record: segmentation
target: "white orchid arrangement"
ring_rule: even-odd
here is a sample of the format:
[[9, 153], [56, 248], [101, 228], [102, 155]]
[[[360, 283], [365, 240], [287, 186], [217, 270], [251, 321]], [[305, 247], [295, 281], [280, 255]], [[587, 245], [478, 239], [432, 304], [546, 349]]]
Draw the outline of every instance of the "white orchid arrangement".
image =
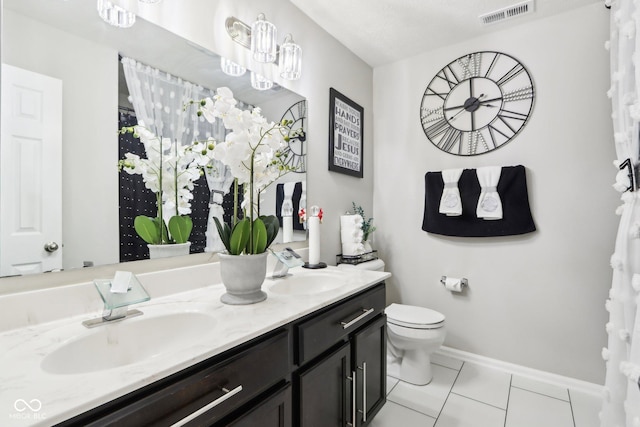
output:
[[201, 100], [198, 114], [211, 123], [220, 117], [226, 129], [230, 130], [223, 142], [218, 142], [213, 150], [212, 157], [228, 166], [236, 182], [236, 194], [238, 184], [244, 185], [245, 195], [243, 203], [245, 214], [243, 220], [237, 221], [237, 196], [235, 200], [232, 225], [222, 224], [215, 218], [219, 234], [223, 243], [230, 254], [237, 255], [244, 253], [257, 254], [265, 252], [277, 235], [279, 224], [275, 216], [259, 216], [259, 198], [261, 192], [280, 177], [293, 169], [284, 163], [286, 157], [283, 152], [289, 139], [288, 119], [278, 123], [268, 122], [262, 114], [260, 109], [242, 110], [236, 107], [237, 102], [229, 88], [218, 88], [214, 97]]
[[187, 243], [192, 229], [192, 221], [190, 217], [194, 183], [201, 175], [203, 170], [211, 161], [215, 144], [215, 140], [199, 141], [187, 146], [180, 145], [169, 138], [160, 138], [145, 126], [142, 121], [135, 126], [121, 128], [120, 134], [129, 133], [140, 139], [145, 148], [146, 158], [130, 153], [125, 153], [125, 159], [119, 161], [119, 169], [133, 175], [138, 174], [142, 176], [146, 188], [156, 194], [158, 211], [156, 217], [137, 216], [134, 221], [134, 229], [146, 243], [154, 244]]

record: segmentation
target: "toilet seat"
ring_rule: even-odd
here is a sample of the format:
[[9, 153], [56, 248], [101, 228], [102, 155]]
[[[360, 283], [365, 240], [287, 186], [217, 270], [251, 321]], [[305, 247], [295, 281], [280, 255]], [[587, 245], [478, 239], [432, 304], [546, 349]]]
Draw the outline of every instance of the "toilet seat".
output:
[[387, 316], [387, 322], [391, 324], [403, 327], [415, 329], [436, 329], [444, 327], [445, 316], [437, 311], [422, 307], [393, 303], [386, 308], [385, 312]]

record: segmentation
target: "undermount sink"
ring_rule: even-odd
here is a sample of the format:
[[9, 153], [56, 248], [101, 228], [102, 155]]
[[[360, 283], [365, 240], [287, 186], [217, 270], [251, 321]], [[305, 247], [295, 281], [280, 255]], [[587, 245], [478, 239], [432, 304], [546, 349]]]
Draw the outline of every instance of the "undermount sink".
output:
[[344, 277], [340, 274], [333, 272], [315, 272], [310, 274], [298, 275], [295, 274], [281, 279], [277, 279], [276, 283], [268, 289], [274, 293], [288, 295], [311, 295], [329, 291], [336, 289], [342, 286], [346, 283]]
[[206, 314], [197, 312], [180, 312], [146, 317], [138, 317], [100, 326], [68, 341], [45, 357], [41, 364], [42, 370], [54, 374], [77, 374], [100, 371], [124, 366], [144, 361], [192, 344], [198, 341], [212, 329], [216, 322], [214, 318]]

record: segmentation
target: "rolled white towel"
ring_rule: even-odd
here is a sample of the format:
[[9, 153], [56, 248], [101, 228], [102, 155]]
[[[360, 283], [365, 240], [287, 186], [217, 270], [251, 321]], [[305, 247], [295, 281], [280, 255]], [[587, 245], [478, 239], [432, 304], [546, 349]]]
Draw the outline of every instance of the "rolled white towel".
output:
[[442, 170], [442, 176], [444, 183], [443, 191], [440, 202], [439, 208], [439, 212], [448, 216], [460, 216], [462, 213], [462, 204], [458, 186], [458, 182], [463, 170], [461, 169]]
[[501, 167], [481, 167], [476, 170], [478, 180], [481, 187], [481, 191], [476, 210], [477, 217], [487, 220], [497, 220], [502, 219], [503, 215], [502, 205], [500, 197], [497, 191], [497, 187], [501, 173]]
[[293, 211], [293, 203], [292, 198], [296, 183], [294, 182], [288, 182], [284, 183], [283, 190], [284, 195], [280, 216], [291, 216]]

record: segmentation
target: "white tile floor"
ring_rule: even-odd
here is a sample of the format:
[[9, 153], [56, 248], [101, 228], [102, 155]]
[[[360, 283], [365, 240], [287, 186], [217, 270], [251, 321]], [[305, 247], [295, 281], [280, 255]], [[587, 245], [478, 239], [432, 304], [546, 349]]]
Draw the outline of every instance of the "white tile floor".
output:
[[389, 377], [387, 383], [387, 402], [371, 423], [371, 427], [576, 427], [599, 427], [598, 416], [600, 409], [600, 400], [597, 396], [541, 382], [436, 354], [432, 358], [433, 381], [425, 386], [417, 386], [405, 383]]

